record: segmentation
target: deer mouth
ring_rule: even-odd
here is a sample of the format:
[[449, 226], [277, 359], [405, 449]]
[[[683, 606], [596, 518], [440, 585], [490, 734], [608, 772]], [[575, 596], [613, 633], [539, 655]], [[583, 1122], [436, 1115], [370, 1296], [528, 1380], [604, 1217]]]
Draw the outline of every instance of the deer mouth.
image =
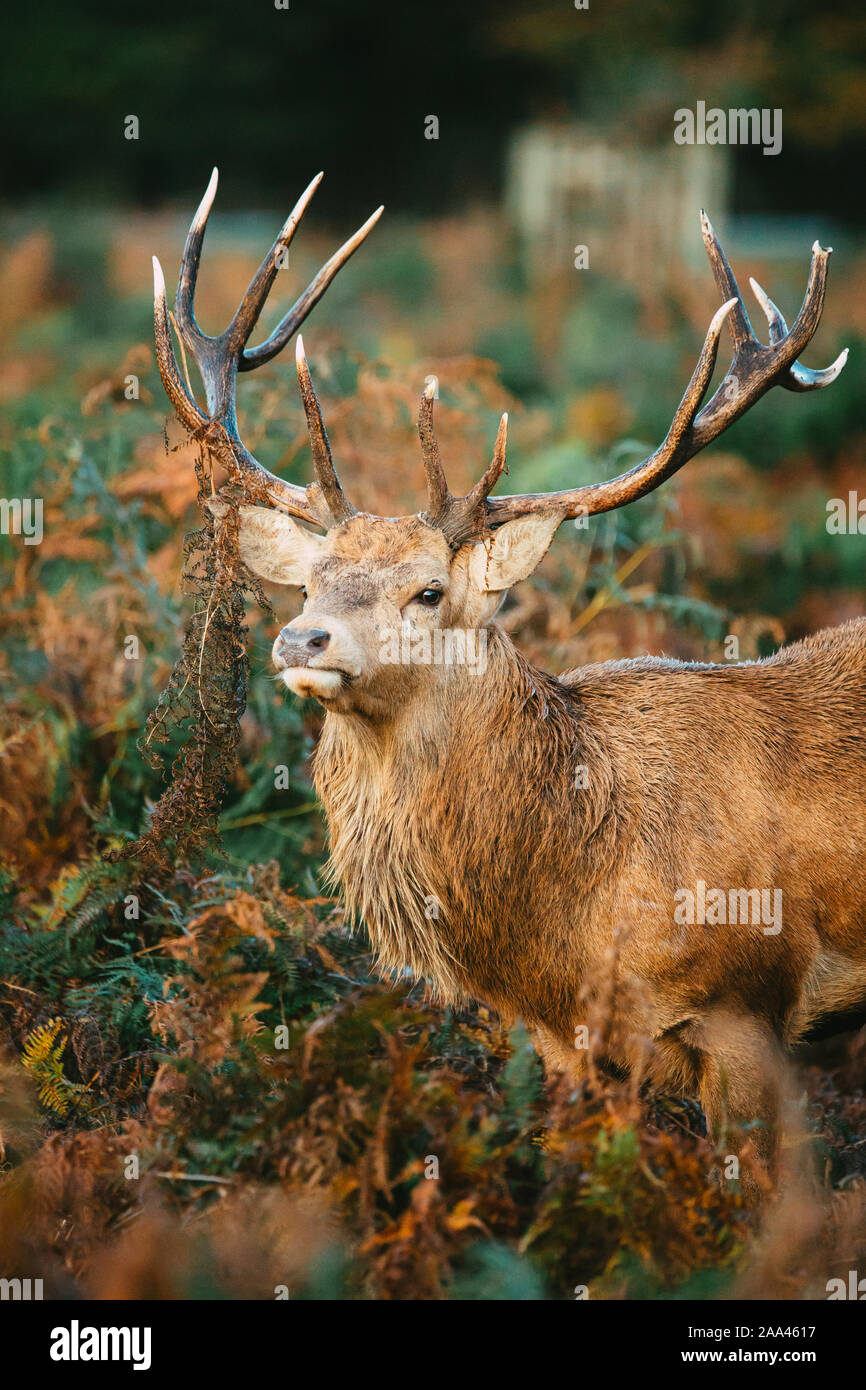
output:
[[348, 673], [337, 668], [314, 667], [305, 665], [287, 667], [280, 672], [280, 678], [288, 689], [301, 698], [314, 698], [324, 702], [335, 699], [345, 688], [352, 678]]

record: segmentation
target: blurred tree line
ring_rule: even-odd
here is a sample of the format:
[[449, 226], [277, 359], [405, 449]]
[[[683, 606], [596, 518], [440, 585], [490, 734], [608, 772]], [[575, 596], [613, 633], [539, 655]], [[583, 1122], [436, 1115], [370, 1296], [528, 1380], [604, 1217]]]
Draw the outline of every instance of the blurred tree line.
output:
[[[37, 196], [153, 204], [199, 187], [214, 161], [224, 166], [223, 197], [242, 206], [284, 202], [286, 182], [324, 166], [331, 175], [319, 198], [325, 212], [359, 215], [381, 197], [394, 209], [426, 214], [499, 194], [508, 134], [527, 119], [592, 119], [623, 140], [668, 138], [674, 108], [703, 98], [708, 104], [783, 107], [784, 156], [770, 159], [753, 147], [737, 150], [735, 202], [757, 212], [822, 209], [842, 219], [860, 220], [865, 206], [862, 181], [852, 176], [866, 154], [866, 26], [857, 0], [821, 7], [804, 0], [747, 0], [719, 7], [697, 6], [690, 0], [594, 0], [578, 11], [571, 0], [438, 0], [437, 4], [407, 5], [401, 0], [355, 5], [339, 0], [183, 0], [173, 5], [121, 6], [106, 0], [47, 0], [12, 8], [6, 16], [0, 87], [3, 130], [3, 197], [9, 202]], [[439, 117], [439, 140], [425, 139], [425, 116]], [[125, 139], [124, 120], [138, 116], [139, 139]]]

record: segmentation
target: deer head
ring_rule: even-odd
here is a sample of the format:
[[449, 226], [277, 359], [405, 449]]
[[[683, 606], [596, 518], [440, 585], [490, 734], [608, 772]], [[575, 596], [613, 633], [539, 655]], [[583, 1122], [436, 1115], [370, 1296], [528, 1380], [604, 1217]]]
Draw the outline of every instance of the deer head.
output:
[[[490, 622], [507, 589], [532, 573], [564, 519], [616, 509], [654, 490], [732, 424], [775, 384], [796, 392], [819, 389], [837, 378], [846, 362], [847, 350], [826, 370], [804, 368], [797, 360], [817, 329], [823, 307], [830, 251], [814, 243], [808, 287], [799, 313], [790, 331], [780, 311], [753, 279], [750, 283], [769, 324], [769, 346], [756, 339], [734, 275], [708, 219], [701, 214], [704, 241], [723, 302], [711, 321], [698, 361], [663, 443], [646, 459], [612, 480], [552, 493], [490, 496], [505, 467], [507, 415], [502, 417], [491, 461], [482, 477], [463, 498], [450, 494], [432, 422], [436, 384], [432, 378], [422, 396], [418, 423], [428, 498], [426, 510], [413, 517], [384, 518], [357, 511], [347, 499], [338, 477], [299, 335], [297, 341], [297, 369], [311, 445], [315, 479], [306, 489], [286, 482], [266, 470], [247, 450], [238, 436], [235, 406], [236, 375], [271, 359], [285, 345], [381, 213], [381, 207], [329, 261], [263, 345], [245, 347], [276, 274], [280, 252], [290, 241], [321, 175], [306, 190], [256, 274], [231, 324], [218, 338], [205, 337], [194, 320], [193, 298], [203, 236], [216, 185], [215, 175], [187, 235], [174, 315], [179, 336], [199, 366], [208, 402], [203, 411], [182, 378], [172, 349], [163, 278], [155, 261], [155, 322], [158, 359], [164, 385], [182, 423], [224, 461], [232, 477], [242, 476], [257, 505], [240, 507], [239, 550], [244, 562], [258, 577], [304, 590], [304, 611], [279, 632], [272, 656], [286, 686], [298, 695], [315, 697], [329, 711], [383, 721], [431, 683], [457, 677], [453, 662], [436, 660], [437, 637], [476, 632]], [[727, 321], [733, 341], [733, 357], [727, 375], [707, 404], [703, 403], [716, 362], [720, 334]], [[229, 504], [216, 495], [208, 505], [219, 519]], [[452, 651], [479, 650], [452, 642]]]

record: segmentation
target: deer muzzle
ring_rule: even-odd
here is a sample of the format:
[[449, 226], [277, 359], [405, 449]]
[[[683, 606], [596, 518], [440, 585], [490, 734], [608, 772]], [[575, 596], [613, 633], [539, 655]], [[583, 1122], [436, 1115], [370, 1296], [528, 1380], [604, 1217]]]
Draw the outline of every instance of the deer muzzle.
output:
[[338, 622], [332, 622], [328, 628], [288, 625], [281, 630], [274, 644], [272, 652], [273, 661], [285, 685], [298, 696], [315, 698], [325, 701], [336, 696], [348, 683], [360, 674], [362, 667], [361, 655], [351, 634]]
[[330, 643], [330, 633], [324, 629], [317, 628], [296, 630], [286, 627], [279, 634], [273, 647], [273, 660], [278, 669], [283, 669], [308, 665], [311, 659], [317, 657], [326, 651]]

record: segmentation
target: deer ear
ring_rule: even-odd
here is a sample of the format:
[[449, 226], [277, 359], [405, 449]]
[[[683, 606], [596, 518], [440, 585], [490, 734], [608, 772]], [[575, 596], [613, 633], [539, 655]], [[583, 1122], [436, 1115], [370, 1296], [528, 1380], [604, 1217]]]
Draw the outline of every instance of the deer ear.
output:
[[469, 574], [478, 589], [484, 592], [496, 592], [504, 590], [524, 579], [534, 570], [548, 550], [554, 534], [564, 518], [561, 511], [527, 515], [504, 524], [489, 537], [473, 545], [469, 562]]
[[[300, 586], [305, 583], [310, 568], [324, 542], [324, 538], [302, 528], [288, 515], [268, 508], [249, 506], [239, 506], [239, 554], [245, 565], [259, 577], [279, 584]], [[220, 520], [228, 509], [227, 504], [217, 497], [209, 500], [206, 504], [214, 516]]]

